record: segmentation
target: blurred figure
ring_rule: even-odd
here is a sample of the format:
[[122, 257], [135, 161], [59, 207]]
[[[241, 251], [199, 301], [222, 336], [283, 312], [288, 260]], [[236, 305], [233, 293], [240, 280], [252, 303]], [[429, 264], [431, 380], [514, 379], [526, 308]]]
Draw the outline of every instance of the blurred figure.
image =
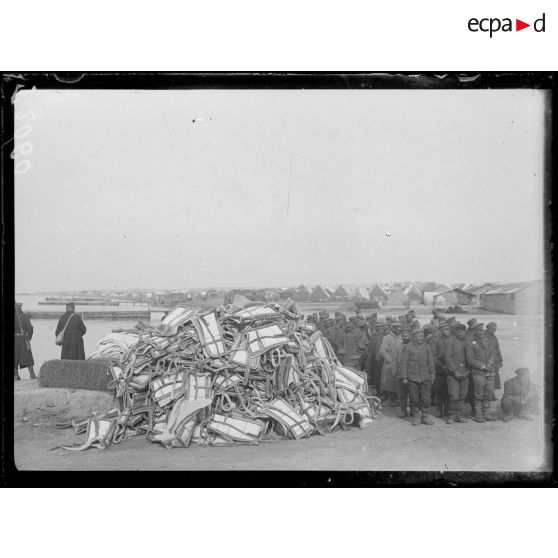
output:
[[357, 367], [360, 357], [358, 346], [358, 337], [353, 324], [349, 319], [349, 323], [347, 323], [340, 348], [338, 352], [340, 356], [340, 360], [344, 366]]
[[504, 413], [503, 421], [508, 422], [515, 416], [520, 419], [530, 419], [529, 414], [539, 414], [538, 403], [538, 396], [535, 385], [530, 382], [530, 374], [528, 368], [520, 368], [515, 371], [516, 377], [508, 380], [504, 383], [504, 394], [501, 401], [501, 406]]
[[401, 354], [399, 349], [402, 344], [402, 340], [399, 333], [400, 327], [400, 323], [394, 322], [391, 327], [391, 331], [384, 336], [380, 349], [380, 353], [383, 359], [381, 382], [381, 391], [385, 400], [390, 402], [390, 406], [396, 406], [398, 394], [398, 356]]
[[501, 381], [499, 372], [503, 364], [503, 360], [502, 355], [500, 349], [498, 338], [496, 337], [497, 325], [495, 322], [489, 322], [485, 328], [485, 336], [487, 340], [489, 345], [494, 353], [495, 357], [493, 368], [495, 375], [495, 384], [494, 389], [497, 390], [501, 389]]
[[31, 340], [34, 330], [28, 315], [22, 311], [22, 304], [15, 302], [15, 309], [14, 332], [14, 381], [21, 380], [19, 373], [19, 368], [28, 368], [31, 380], [37, 379], [34, 370], [34, 361], [31, 349]]
[[366, 363], [366, 370], [369, 380], [369, 384], [374, 386], [376, 395], [380, 397], [381, 371], [381, 364], [380, 347], [385, 334], [384, 331], [386, 325], [381, 322], [376, 322], [374, 325], [369, 345]]
[[441, 309], [437, 308], [434, 308], [432, 312], [433, 316], [431, 320], [430, 319], [430, 324], [434, 326], [434, 327], [438, 327], [440, 324], [440, 322], [444, 320]]
[[86, 327], [83, 322], [81, 317], [75, 313], [75, 304], [72, 302], [66, 304], [66, 311], [59, 320], [55, 333], [56, 336], [64, 330], [63, 342], [61, 352], [61, 359], [70, 360], [85, 360], [85, 354], [84, 349], [83, 336], [86, 332]]

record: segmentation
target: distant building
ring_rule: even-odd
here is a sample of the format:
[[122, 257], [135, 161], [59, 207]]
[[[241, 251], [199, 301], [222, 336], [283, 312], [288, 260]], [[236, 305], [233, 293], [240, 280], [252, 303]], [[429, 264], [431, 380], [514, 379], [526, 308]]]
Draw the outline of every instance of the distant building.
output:
[[351, 294], [351, 300], [356, 301], [360, 300], [369, 301], [370, 299], [370, 295], [368, 291], [363, 287], [361, 286], [357, 286], [353, 291]]
[[409, 297], [406, 295], [404, 290], [400, 288], [396, 288], [389, 293], [388, 300], [388, 304], [397, 306], [402, 305], [409, 301]]
[[348, 300], [350, 297], [350, 293], [348, 289], [345, 285], [341, 284], [337, 288], [334, 292], [332, 297], [338, 300]]
[[382, 301], [387, 302], [389, 298], [389, 291], [379, 284], [374, 284], [369, 291], [369, 296], [371, 300]]
[[410, 283], [404, 291], [404, 293], [409, 301], [409, 302], [413, 303], [422, 303], [423, 299], [423, 294], [421, 290], [417, 286], [412, 283]]
[[485, 310], [498, 313], [517, 314], [538, 314], [542, 313], [544, 292], [542, 279], [528, 282], [504, 284], [481, 295], [481, 307]]
[[308, 301], [310, 296], [310, 292], [309, 289], [304, 285], [302, 284], [294, 290], [291, 297], [294, 301], [303, 302]]
[[[456, 305], [469, 307], [473, 306], [475, 298], [473, 294], [458, 288], [455, 288], [438, 294], [433, 297], [433, 307], [448, 306], [456, 306]], [[440, 301], [443, 300], [443, 303]]]
[[329, 296], [325, 289], [319, 285], [317, 285], [313, 290], [309, 297], [309, 300], [313, 302], [323, 302], [328, 301], [330, 297]]

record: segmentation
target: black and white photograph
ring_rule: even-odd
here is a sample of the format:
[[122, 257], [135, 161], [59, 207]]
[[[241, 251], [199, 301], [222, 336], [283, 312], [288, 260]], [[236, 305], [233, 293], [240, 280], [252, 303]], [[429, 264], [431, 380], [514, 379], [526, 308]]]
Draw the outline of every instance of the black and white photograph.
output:
[[549, 213], [552, 82], [547, 74], [328, 74], [189, 74], [128, 77], [106, 74], [28, 75], [12, 96], [13, 142], [9, 147], [13, 171], [14, 313], [13, 348], [13, 458], [16, 471], [226, 471], [546, 473], [552, 472], [553, 363]]

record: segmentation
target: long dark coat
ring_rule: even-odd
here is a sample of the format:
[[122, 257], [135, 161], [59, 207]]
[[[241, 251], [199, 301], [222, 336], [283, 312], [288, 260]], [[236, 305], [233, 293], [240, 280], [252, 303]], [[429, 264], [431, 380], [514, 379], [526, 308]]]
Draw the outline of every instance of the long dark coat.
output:
[[[21, 312], [19, 315], [19, 321], [17, 313], [15, 314], [14, 319], [14, 365], [20, 368], [26, 368], [34, 365], [34, 361], [32, 353], [25, 340], [25, 334], [30, 341], [33, 335], [33, 327], [27, 314]], [[20, 321], [21, 323], [21, 330], [20, 327]]]
[[56, 336], [63, 330], [68, 320], [71, 319], [65, 331], [64, 336], [61, 354], [61, 359], [74, 360], [85, 360], [85, 353], [84, 349], [83, 336], [86, 332], [86, 327], [79, 315], [68, 312], [65, 312], [59, 320], [55, 333]]

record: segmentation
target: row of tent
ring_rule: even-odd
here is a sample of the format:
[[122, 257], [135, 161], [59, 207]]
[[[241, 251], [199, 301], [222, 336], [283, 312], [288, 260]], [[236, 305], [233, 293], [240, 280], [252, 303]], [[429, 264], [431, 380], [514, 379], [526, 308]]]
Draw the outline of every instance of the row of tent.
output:
[[[387, 286], [376, 283], [370, 289], [363, 286], [358, 286], [351, 289], [342, 284], [333, 290], [317, 284], [312, 290], [303, 285], [301, 285], [289, 293], [294, 300], [301, 301], [322, 302], [330, 300], [364, 300], [366, 301], [371, 300], [387, 302], [397, 304], [402, 304], [407, 301], [424, 303], [424, 298], [425, 292], [421, 290], [418, 286], [412, 283], [405, 285]], [[440, 283], [434, 283], [436, 290], [434, 294], [452, 289], [451, 285]]]

